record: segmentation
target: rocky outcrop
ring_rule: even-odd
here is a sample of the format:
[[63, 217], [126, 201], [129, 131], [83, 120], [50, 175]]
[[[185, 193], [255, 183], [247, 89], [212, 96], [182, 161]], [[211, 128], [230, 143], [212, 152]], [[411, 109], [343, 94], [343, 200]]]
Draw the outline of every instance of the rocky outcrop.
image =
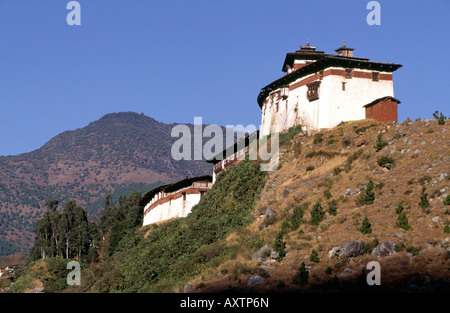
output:
[[373, 251], [372, 250], [372, 255], [379, 258], [387, 256], [391, 256], [391, 255], [395, 254], [395, 247], [394, 243], [390, 241], [385, 241], [387, 242], [384, 242], [375, 247]]
[[355, 257], [363, 254], [364, 252], [363, 247], [364, 249], [364, 242], [361, 240], [356, 240], [358, 241], [348, 242], [343, 246], [341, 251], [339, 254], [339, 258], [348, 257]]

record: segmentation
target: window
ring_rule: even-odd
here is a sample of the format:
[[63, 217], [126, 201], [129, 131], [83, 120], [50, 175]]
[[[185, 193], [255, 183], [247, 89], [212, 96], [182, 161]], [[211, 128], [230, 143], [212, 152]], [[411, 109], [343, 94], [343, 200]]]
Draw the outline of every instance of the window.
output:
[[351, 79], [352, 77], [352, 70], [350, 69], [345, 69], [345, 78]]
[[279, 102], [276, 102], [276, 112], [278, 112], [279, 108]]
[[307, 93], [307, 98], [310, 102], [311, 101], [319, 99], [319, 91], [320, 81], [318, 81], [308, 84], [307, 85], [308, 88]]
[[342, 90], [345, 91], [346, 89], [346, 82], [342, 82]]
[[379, 80], [379, 72], [372, 72], [372, 80], [378, 82]]

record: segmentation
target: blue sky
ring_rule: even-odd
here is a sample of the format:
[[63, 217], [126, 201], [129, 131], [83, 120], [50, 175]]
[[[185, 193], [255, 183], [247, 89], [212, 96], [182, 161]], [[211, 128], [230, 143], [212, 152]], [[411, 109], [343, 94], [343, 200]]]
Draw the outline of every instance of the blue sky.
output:
[[145, 114], [165, 123], [193, 123], [194, 116], [203, 116], [203, 122], [224, 125], [260, 125], [260, 111], [256, 99], [260, 89], [283, 75], [281, 68], [286, 53], [295, 51], [309, 39], [311, 44], [328, 53], [332, 53], [345, 41], [354, 49], [355, 56], [367, 57], [374, 61], [400, 63], [403, 67], [394, 73], [394, 95], [402, 102], [399, 106], [399, 119], [432, 118], [433, 111], [438, 110], [450, 116], [448, 99], [450, 63], [449, 58], [450, 0], [420, 1], [381, 1], [381, 26], [369, 26], [366, 22], [368, 0], [325, 1], [203, 0], [79, 0], [81, 7], [81, 26], [69, 26], [66, 22], [68, 0], [0, 0], [0, 155], [12, 155], [36, 150], [60, 132], [83, 127], [108, 113], [130, 111]]

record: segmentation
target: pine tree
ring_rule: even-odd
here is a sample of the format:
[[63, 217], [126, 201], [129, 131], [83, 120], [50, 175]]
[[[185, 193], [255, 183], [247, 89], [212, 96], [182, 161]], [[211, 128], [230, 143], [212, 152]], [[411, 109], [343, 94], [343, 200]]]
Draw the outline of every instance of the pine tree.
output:
[[296, 284], [302, 285], [307, 283], [309, 278], [309, 271], [306, 270], [306, 267], [304, 262], [303, 261], [301, 265], [298, 269], [296, 273], [293, 278], [293, 282]]
[[310, 224], [313, 225], [319, 225], [319, 223], [323, 220], [324, 216], [324, 212], [319, 200], [316, 204], [314, 204], [313, 208], [310, 214], [311, 214]]
[[281, 231], [277, 233], [274, 244], [274, 250], [278, 255], [277, 261], [279, 261], [286, 256], [285, 246], [286, 244], [283, 240], [284, 233]]
[[419, 206], [423, 209], [428, 208], [430, 205], [427, 199], [427, 194], [425, 193], [426, 189], [425, 185], [424, 185], [421, 192]]
[[371, 223], [370, 222], [367, 216], [366, 214], [362, 222], [361, 228], [359, 228], [360, 232], [364, 234], [368, 234], [372, 233]]
[[373, 204], [375, 197], [374, 192], [373, 194], [373, 190], [374, 184], [373, 186], [373, 181], [370, 179], [366, 187], [365, 191], [365, 195], [363, 201], [363, 203], [368, 205]]
[[382, 134], [380, 134], [382, 133], [378, 134], [376, 142], [374, 146], [374, 148], [375, 148], [377, 152], [381, 150], [381, 149], [387, 145], [387, 144], [382, 138]]

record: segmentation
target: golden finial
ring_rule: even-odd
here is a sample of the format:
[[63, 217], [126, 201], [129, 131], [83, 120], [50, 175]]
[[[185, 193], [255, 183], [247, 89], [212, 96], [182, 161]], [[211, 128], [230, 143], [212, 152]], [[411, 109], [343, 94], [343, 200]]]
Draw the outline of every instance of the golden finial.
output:
[[307, 42], [306, 46], [309, 47], [310, 46], [309, 41], [308, 39]]
[[344, 39], [343, 44], [344, 49], [346, 47], [346, 43]]

